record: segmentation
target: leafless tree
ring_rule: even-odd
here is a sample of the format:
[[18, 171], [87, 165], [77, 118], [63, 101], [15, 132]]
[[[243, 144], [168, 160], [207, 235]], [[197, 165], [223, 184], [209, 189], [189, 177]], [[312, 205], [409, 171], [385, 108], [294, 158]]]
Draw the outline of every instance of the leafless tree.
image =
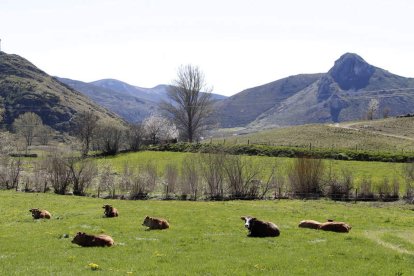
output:
[[288, 173], [289, 178], [292, 190], [295, 196], [302, 198], [313, 197], [319, 197], [322, 193], [322, 177], [324, 174], [324, 165], [322, 159], [315, 159], [302, 157], [295, 159]]
[[129, 150], [136, 151], [138, 151], [141, 147], [144, 136], [144, 129], [142, 125], [137, 123], [135, 124], [131, 124], [125, 131], [125, 140], [128, 146]]
[[48, 179], [54, 189], [54, 193], [63, 195], [67, 192], [72, 180], [71, 172], [67, 164], [67, 160], [63, 156], [56, 152], [54, 155], [50, 156], [45, 159], [45, 165], [47, 172]]
[[206, 183], [207, 193], [210, 199], [223, 199], [225, 191], [225, 174], [224, 167], [227, 156], [225, 153], [207, 153], [200, 155], [200, 169], [201, 175], [205, 183]]
[[43, 127], [43, 124], [41, 118], [36, 114], [31, 112], [27, 112], [23, 114], [22, 114], [17, 118], [15, 120], [13, 124], [13, 126], [17, 134], [22, 137], [25, 141], [25, 151], [27, 155], [28, 147], [31, 146], [34, 138], [39, 132]]
[[207, 125], [207, 117], [212, 111], [211, 88], [207, 87], [204, 75], [199, 67], [191, 65], [185, 65], [178, 68], [177, 76], [172, 85], [168, 94], [169, 98], [169, 102], [165, 101], [161, 103], [160, 108], [173, 120], [179, 131], [181, 138], [189, 142], [195, 142]]
[[96, 136], [95, 140], [99, 149], [106, 155], [115, 155], [120, 149], [122, 142], [123, 135], [124, 131], [124, 127], [119, 125], [115, 124], [111, 121], [105, 121], [99, 120], [96, 132]]
[[82, 150], [81, 148], [82, 156], [85, 157], [88, 155], [90, 148], [97, 126], [97, 122], [99, 118], [91, 111], [84, 111], [79, 113], [75, 116], [73, 120], [74, 124], [74, 134], [80, 141], [82, 145]]
[[257, 196], [257, 189], [258, 181], [257, 177], [259, 177], [260, 169], [250, 158], [246, 158], [238, 155], [228, 156], [224, 165], [225, 175], [226, 173], [226, 179], [228, 183], [229, 192], [231, 197], [237, 199], [249, 199], [253, 198]]
[[406, 186], [406, 197], [408, 198], [412, 198], [414, 195], [414, 162], [409, 162], [411, 163], [407, 163], [402, 166], [402, 174], [404, 178]]
[[105, 165], [101, 167], [98, 188], [98, 198], [100, 195], [101, 191], [107, 191], [110, 197], [115, 198], [116, 192], [117, 184], [113, 170], [112, 166], [110, 165]]
[[167, 199], [171, 198], [171, 194], [174, 194], [175, 192], [176, 187], [178, 179], [178, 169], [176, 165], [172, 164], [168, 164], [165, 168], [164, 185], [165, 183], [165, 199]]
[[73, 194], [75, 195], [84, 196], [87, 188], [92, 184], [93, 179], [97, 176], [98, 172], [97, 166], [93, 161], [85, 159], [83, 160], [78, 160], [78, 158], [72, 158], [68, 158], [67, 165], [71, 173], [71, 179], [73, 186]]
[[183, 195], [186, 194], [191, 194], [193, 200], [197, 200], [199, 190], [200, 186], [200, 180], [199, 174], [198, 167], [196, 163], [191, 157], [186, 157], [183, 161], [182, 167], [181, 178], [182, 187], [181, 191]]
[[2, 187], [8, 189], [18, 189], [20, 174], [22, 170], [22, 163], [20, 158], [16, 159], [17, 158], [11, 158], [7, 156], [1, 156], [0, 159], [0, 187]]

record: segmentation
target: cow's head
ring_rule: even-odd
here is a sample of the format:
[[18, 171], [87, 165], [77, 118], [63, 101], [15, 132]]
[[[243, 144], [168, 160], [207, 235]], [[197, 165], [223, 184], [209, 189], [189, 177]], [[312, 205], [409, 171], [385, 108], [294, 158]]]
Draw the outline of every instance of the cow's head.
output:
[[245, 227], [248, 229], [250, 229], [252, 225], [257, 219], [253, 217], [247, 216], [245, 217], [241, 217], [241, 219], [245, 221]]

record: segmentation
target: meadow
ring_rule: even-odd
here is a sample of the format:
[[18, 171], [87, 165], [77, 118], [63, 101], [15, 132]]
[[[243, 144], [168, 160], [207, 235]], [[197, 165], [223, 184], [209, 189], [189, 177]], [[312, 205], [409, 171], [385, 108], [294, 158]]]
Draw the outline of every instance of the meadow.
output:
[[313, 124], [263, 130], [251, 133], [245, 133], [250, 130], [242, 130], [238, 129], [230, 130], [222, 129], [217, 131], [214, 138], [208, 140], [214, 143], [237, 144], [260, 144], [282, 146], [303, 147], [307, 148], [311, 146], [314, 148], [353, 149], [373, 151], [383, 151], [398, 152], [414, 151], [414, 135], [413, 130], [414, 122], [414, 118], [389, 118], [377, 120], [350, 122], [335, 124]]
[[[199, 202], [150, 200], [144, 201], [108, 200], [93, 198], [34, 193], [22, 193], [10, 191], [0, 191], [2, 215], [0, 219], [0, 275], [87, 275], [97, 273], [101, 275], [392, 275], [414, 275], [414, 221], [413, 206], [401, 203], [339, 203], [327, 200], [305, 201], [300, 200]], [[282, 231], [278, 238], [248, 238], [241, 215], [250, 215], [276, 223]], [[297, 228], [299, 220], [312, 219], [323, 221], [329, 218], [347, 222], [354, 228], [348, 234]], [[78, 231], [96, 234], [104, 233], [112, 236], [116, 242], [115, 246], [108, 248], [83, 248], [69, 242]], [[170, 221], [171, 228], [163, 231], [146, 231], [141, 224], [146, 215], [163, 217]], [[53, 216], [51, 220], [33, 220], [28, 210], [34, 206], [49, 210]], [[118, 208], [120, 216], [116, 218], [103, 218], [103, 203], [108, 203]]]
[[[340, 175], [342, 170], [351, 172], [357, 188], [362, 178], [370, 178], [375, 187], [386, 178], [390, 181], [395, 177], [400, 183], [402, 194], [404, 191], [403, 166], [405, 165], [400, 163], [379, 162], [357, 161], [328, 160], [324, 160], [325, 167], [327, 171], [331, 168], [335, 174]], [[176, 164], [180, 170], [184, 159], [189, 158], [193, 159], [198, 155], [195, 153], [167, 152], [146, 151], [140, 151], [142, 152], [126, 153], [120, 154], [113, 156], [97, 158], [96, 162], [101, 166], [108, 163], [120, 174], [126, 164], [134, 166], [144, 165], [149, 162], [156, 164], [159, 176], [163, 176], [166, 166], [172, 164]], [[254, 162], [262, 165], [265, 176], [270, 164], [274, 164], [278, 169], [279, 176], [287, 177], [287, 169], [292, 163], [294, 159], [290, 158], [259, 156], [243, 156], [243, 158], [251, 159]]]

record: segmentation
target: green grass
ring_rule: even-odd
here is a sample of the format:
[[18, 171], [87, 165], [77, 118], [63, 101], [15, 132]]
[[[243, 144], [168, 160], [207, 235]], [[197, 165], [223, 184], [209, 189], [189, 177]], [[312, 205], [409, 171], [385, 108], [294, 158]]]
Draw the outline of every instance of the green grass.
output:
[[[391, 182], [395, 176], [400, 182], [401, 190], [403, 190], [402, 168], [403, 164], [399, 163], [379, 162], [356, 161], [324, 160], [326, 170], [331, 166], [333, 170], [339, 177], [343, 169], [350, 171], [353, 175], [357, 187], [361, 178], [371, 178], [374, 186], [378, 185], [385, 177]], [[176, 164], [180, 169], [184, 158], [189, 157], [193, 158], [198, 154], [192, 153], [170, 152], [144, 151], [140, 152], [120, 154], [113, 157], [105, 157], [96, 159], [99, 165], [110, 164], [121, 174], [124, 164], [135, 166], [143, 165], [150, 161], [157, 165], [159, 175], [162, 176], [166, 165], [171, 164]], [[244, 156], [243, 158], [253, 159], [254, 161], [263, 165], [263, 170], [268, 169], [270, 164], [276, 164], [280, 169], [281, 176], [287, 177], [287, 168], [293, 162], [294, 158], [287, 158], [260, 156]], [[264, 174], [266, 177], [266, 170]]]
[[[413, 245], [414, 216], [410, 206], [399, 204], [347, 204], [328, 201], [299, 201], [295, 200], [273, 201], [184, 202], [180, 201], [111, 201], [99, 199], [47, 194], [29, 194], [1, 191], [0, 198], [2, 213], [0, 220], [0, 275], [86, 275], [96, 273], [88, 265], [92, 263], [99, 265], [99, 274], [108, 275], [319, 275], [413, 275], [414, 250]], [[276, 238], [248, 238], [240, 218], [244, 214], [275, 222], [281, 228], [281, 236]], [[314, 219], [322, 221], [328, 218], [344, 221], [354, 226], [349, 234], [333, 233], [297, 228], [299, 221], [303, 219]], [[69, 242], [78, 231], [96, 234], [103, 233], [111, 235], [117, 244], [110, 248], [82, 248]], [[164, 231], [146, 231], [141, 224], [146, 215], [166, 217], [172, 228]], [[53, 216], [52, 220], [34, 221], [27, 210], [33, 207], [40, 207], [49, 210]], [[110, 202], [120, 210], [119, 218], [103, 218], [102, 203]], [[402, 243], [406, 246], [404, 251], [398, 250]], [[69, 234], [70, 238], [60, 238], [65, 234]]]
[[[414, 151], [414, 134], [413, 130], [414, 122], [414, 118], [390, 118], [381, 120], [354, 122], [344, 122], [337, 125], [356, 129], [348, 129], [326, 124], [313, 124], [265, 130], [247, 134], [239, 135], [233, 135], [233, 133], [242, 133], [240, 130], [230, 131], [223, 129], [218, 131], [219, 138], [211, 139], [215, 143], [219, 143], [234, 144], [261, 144], [283, 146], [292, 146], [309, 148], [310, 144], [313, 148], [353, 149], [375, 151], [389, 151], [393, 152], [410, 151]], [[386, 135], [399, 135], [410, 139], [405, 139]]]

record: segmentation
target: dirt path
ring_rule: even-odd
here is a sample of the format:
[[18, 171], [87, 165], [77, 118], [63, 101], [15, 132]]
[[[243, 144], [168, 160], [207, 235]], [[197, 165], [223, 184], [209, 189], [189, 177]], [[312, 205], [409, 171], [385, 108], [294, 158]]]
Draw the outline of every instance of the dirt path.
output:
[[347, 129], [358, 131], [362, 131], [370, 133], [377, 135], [379, 135], [396, 138], [412, 141], [414, 141], [414, 138], [404, 136], [400, 135], [393, 134], [380, 132], [381, 131], [374, 131], [367, 129], [363, 129], [354, 127], [352, 127], [358, 123], [344, 123], [338, 124], [340, 123], [336, 123], [334, 124], [329, 124], [330, 127], [333, 127]]

